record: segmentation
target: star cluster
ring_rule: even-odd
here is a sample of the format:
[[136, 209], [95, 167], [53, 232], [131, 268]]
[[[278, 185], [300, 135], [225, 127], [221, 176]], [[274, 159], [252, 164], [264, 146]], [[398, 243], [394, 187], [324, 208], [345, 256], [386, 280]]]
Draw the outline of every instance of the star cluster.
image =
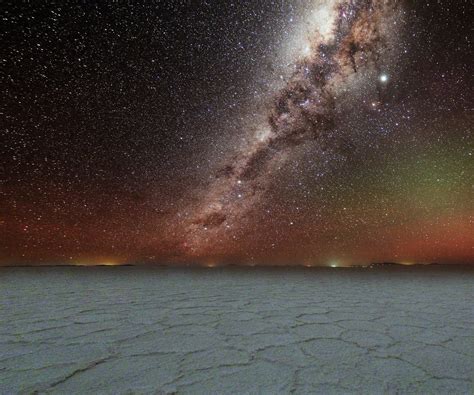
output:
[[376, 261], [421, 262], [473, 262], [472, 148], [472, 52], [469, 1], [266, 1], [252, 2], [174, 1], [142, 5], [98, 4], [57, 5], [53, 3], [27, 4], [12, 2], [3, 5], [1, 76], [4, 95], [2, 110], [2, 165], [0, 175], [0, 262], [68, 263], [133, 262], [224, 262], [275, 264], [355, 264]]

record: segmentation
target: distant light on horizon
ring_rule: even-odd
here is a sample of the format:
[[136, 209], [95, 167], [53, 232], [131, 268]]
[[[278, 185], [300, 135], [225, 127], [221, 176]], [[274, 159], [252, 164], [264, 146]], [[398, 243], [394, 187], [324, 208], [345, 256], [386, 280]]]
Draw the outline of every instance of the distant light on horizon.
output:
[[99, 265], [106, 266], [115, 266], [119, 264], [116, 262], [111, 261], [107, 261], [105, 262], [100, 262]]

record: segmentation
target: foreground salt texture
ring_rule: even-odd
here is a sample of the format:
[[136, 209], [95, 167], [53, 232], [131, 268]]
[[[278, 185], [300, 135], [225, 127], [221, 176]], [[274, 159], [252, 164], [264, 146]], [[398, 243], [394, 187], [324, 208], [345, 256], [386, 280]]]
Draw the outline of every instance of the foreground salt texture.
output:
[[142, 393], [217, 394], [256, 393], [472, 393], [474, 356], [474, 271], [467, 269], [322, 269], [314, 270], [212, 269], [188, 270], [123, 268], [80, 268], [0, 269], [0, 393]]

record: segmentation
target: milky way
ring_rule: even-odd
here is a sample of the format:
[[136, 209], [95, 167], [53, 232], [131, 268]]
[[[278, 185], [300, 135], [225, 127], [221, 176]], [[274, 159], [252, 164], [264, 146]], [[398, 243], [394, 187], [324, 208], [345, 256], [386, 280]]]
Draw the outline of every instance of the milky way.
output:
[[383, 261], [406, 262], [473, 262], [472, 175], [474, 95], [472, 91], [472, 0], [385, 1], [381, 0], [228, 0], [137, 2], [82, 2], [73, 6], [50, 2], [5, 1], [0, 81], [4, 90], [1, 112], [0, 217], [0, 265], [18, 262], [87, 264], [92, 263], [260, 264], [349, 265]]
[[379, 57], [396, 32], [392, 27], [392, 22], [402, 6], [389, 1], [362, 1], [329, 2], [323, 6], [331, 8], [334, 19], [331, 33], [325, 38], [318, 30], [310, 36], [307, 45], [310, 49], [303, 57], [295, 60], [295, 71], [286, 84], [272, 99], [267, 112], [267, 124], [255, 138], [215, 175], [215, 181], [209, 186], [209, 190], [202, 203], [194, 208], [194, 214], [187, 225], [184, 246], [188, 253], [199, 256], [212, 252], [213, 244], [223, 243], [222, 233], [245, 222], [245, 216], [268, 192], [272, 174], [276, 167], [287, 161], [295, 147], [312, 140], [323, 142], [328, 132], [333, 131], [338, 121], [335, 109], [337, 96], [343, 91], [355, 89], [351, 76], [356, 73], [363, 73], [366, 68], [379, 69]]

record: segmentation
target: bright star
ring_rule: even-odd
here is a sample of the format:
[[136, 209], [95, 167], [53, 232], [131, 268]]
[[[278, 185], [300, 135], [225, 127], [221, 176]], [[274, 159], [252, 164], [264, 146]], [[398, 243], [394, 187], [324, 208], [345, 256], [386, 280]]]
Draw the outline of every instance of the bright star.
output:
[[388, 75], [384, 74], [382, 74], [381, 76], [380, 74], [379, 80], [384, 83], [388, 81]]

